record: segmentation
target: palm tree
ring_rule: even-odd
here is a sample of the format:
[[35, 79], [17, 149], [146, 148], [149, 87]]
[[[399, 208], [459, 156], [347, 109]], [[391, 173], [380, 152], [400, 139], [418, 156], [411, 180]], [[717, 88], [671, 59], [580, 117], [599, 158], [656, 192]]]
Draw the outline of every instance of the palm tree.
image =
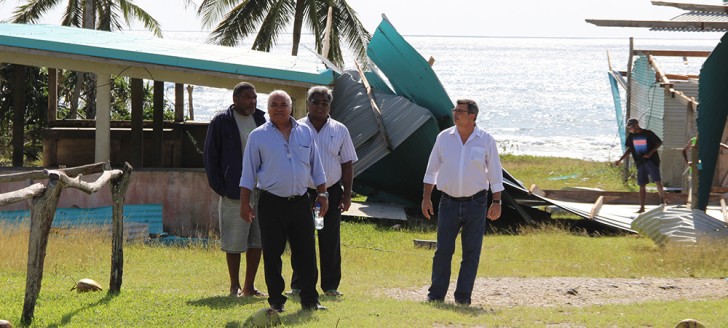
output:
[[[162, 34], [159, 22], [130, 0], [95, 0], [91, 1], [79, 0], [65, 0], [67, 4], [62, 19], [61, 25], [88, 28], [109, 31], [115, 31], [123, 29], [122, 18], [128, 27], [133, 19], [143, 23], [146, 28], [160, 38]], [[11, 19], [13, 23], [33, 24], [38, 22], [45, 13], [60, 4], [63, 0], [28, 0], [25, 4], [17, 7]], [[96, 15], [87, 15], [93, 11]]]
[[[65, 0], [66, 5], [62, 20], [61, 25], [109, 31], [123, 30], [122, 18], [128, 27], [133, 19], [143, 23], [146, 28], [158, 37], [163, 37], [159, 23], [145, 11], [130, 0]], [[60, 0], [28, 0], [25, 4], [17, 7], [11, 19], [13, 23], [31, 24], [37, 23], [44, 14], [64, 1]], [[95, 117], [95, 75], [86, 73], [78, 73], [76, 87], [71, 98], [70, 118], [76, 118], [79, 98], [81, 98], [81, 88], [86, 85], [86, 118]]]
[[217, 24], [210, 36], [211, 41], [220, 45], [237, 46], [244, 38], [257, 33], [252, 46], [253, 50], [269, 51], [281, 34], [293, 20], [293, 42], [291, 54], [297, 56], [304, 21], [315, 37], [315, 49], [320, 53], [324, 47], [325, 28], [329, 7], [333, 8], [330, 49], [324, 56], [340, 67], [344, 64], [343, 54], [340, 45], [343, 38], [360, 62], [366, 63], [366, 46], [371, 38], [354, 11], [345, 0], [203, 0], [198, 9], [204, 27], [210, 27]]

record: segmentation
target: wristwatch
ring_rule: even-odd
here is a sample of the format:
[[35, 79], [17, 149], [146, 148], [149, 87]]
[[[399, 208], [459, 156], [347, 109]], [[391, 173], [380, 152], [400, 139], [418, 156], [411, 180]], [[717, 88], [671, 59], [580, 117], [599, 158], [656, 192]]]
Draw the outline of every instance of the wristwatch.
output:
[[324, 192], [322, 193], [318, 193], [317, 196], [320, 197], [328, 198], [329, 197], [329, 193], [328, 192]]
[[492, 200], [492, 203], [496, 203], [500, 205], [501, 203], [502, 205], [502, 200], [498, 199], [499, 200]]

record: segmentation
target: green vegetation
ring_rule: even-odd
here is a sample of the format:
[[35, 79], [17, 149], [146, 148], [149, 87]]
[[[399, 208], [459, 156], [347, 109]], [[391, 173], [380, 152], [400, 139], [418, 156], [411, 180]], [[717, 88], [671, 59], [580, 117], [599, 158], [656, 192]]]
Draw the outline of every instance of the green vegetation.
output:
[[[342, 224], [342, 251], [344, 259], [343, 300], [336, 300], [323, 296], [321, 301], [331, 310], [313, 313], [302, 312], [296, 299], [289, 300], [286, 312], [281, 316], [286, 326], [327, 327], [496, 326], [519, 327], [563, 326], [567, 327], [628, 326], [671, 327], [683, 319], [694, 316], [709, 327], [724, 325], [727, 300], [683, 300], [620, 305], [494, 308], [431, 305], [420, 300], [397, 300], [387, 295], [392, 288], [416, 291], [429, 284], [432, 250], [413, 247], [412, 239], [435, 239], [435, 233], [431, 226], [417, 226], [401, 229], [363, 221], [349, 221]], [[44, 278], [33, 327], [61, 326], [74, 327], [102, 326], [189, 327], [242, 327], [248, 315], [268, 305], [264, 298], [229, 298], [224, 256], [215, 243], [185, 247], [154, 246], [137, 243], [126, 245], [122, 292], [114, 297], [103, 292], [80, 294], [69, 291], [76, 280], [90, 278], [108, 285], [111, 241], [88, 231], [54, 231], [49, 242]], [[545, 227], [528, 231], [518, 236], [486, 236], [479, 273], [481, 277], [688, 277], [721, 278], [728, 270], [728, 248], [720, 244], [697, 247], [657, 247], [648, 239], [635, 236], [594, 238]], [[24, 294], [27, 246], [27, 230], [0, 225], [0, 280], [3, 286], [0, 295], [0, 318], [19, 323]], [[260, 269], [256, 285], [265, 290], [263, 273]], [[284, 264], [284, 277], [290, 277], [290, 266]], [[458, 269], [460, 261], [454, 260], [453, 271]], [[286, 253], [283, 263], [290, 263]]]

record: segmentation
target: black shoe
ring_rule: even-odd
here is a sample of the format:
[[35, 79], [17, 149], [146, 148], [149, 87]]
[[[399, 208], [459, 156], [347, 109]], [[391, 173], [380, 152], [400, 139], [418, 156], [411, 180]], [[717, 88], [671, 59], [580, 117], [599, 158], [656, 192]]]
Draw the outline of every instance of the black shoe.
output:
[[438, 298], [428, 295], [427, 298], [427, 302], [431, 302], [443, 303], [444, 301], [444, 299], [442, 298]]
[[282, 304], [274, 304], [269, 307], [279, 313], [281, 313], [285, 311], [284, 305]]
[[316, 311], [327, 310], [328, 308], [324, 306], [319, 303], [313, 303], [315, 304], [310, 304], [302, 305], [302, 309], [308, 311]]
[[467, 306], [471, 305], [471, 300], [460, 300], [456, 299], [455, 302], [458, 305]]

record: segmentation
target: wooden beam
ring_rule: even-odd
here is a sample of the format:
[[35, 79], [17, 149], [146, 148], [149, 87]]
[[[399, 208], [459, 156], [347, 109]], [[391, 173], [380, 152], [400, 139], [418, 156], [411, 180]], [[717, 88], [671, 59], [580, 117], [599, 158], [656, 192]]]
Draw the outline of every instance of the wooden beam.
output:
[[697, 51], [675, 50], [662, 50], [640, 49], [636, 49], [633, 51], [637, 54], [650, 55], [661, 57], [708, 57], [713, 51]]
[[164, 81], [154, 81], [153, 92], [153, 148], [154, 150], [153, 167], [159, 168], [163, 167], [164, 160], [163, 153], [163, 136], [164, 102]]
[[656, 6], [664, 6], [673, 7], [686, 10], [695, 11], [701, 11], [717, 13], [728, 13], [728, 7], [724, 5], [695, 4], [689, 3], [676, 2], [660, 1], [652, 1], [652, 4]]
[[591, 219], [593, 220], [599, 213], [603, 204], [604, 200], [604, 196], [599, 196], [597, 200], [590, 211], [589, 215], [589, 219]]
[[585, 21], [594, 25], [604, 27], [630, 27], [653, 28], [673, 29], [701, 31], [706, 31], [719, 32], [728, 31], [728, 22], [695, 21], [663, 21], [641, 20], [616, 20], [594, 19], [586, 19]]
[[648, 61], [651, 67], [652, 66], [655, 70], [657, 74], [658, 74], [660, 83], [664, 86], [668, 84], [671, 88], [673, 84], [670, 81], [665, 75], [659, 67], [656, 61], [655, 60], [654, 56], [650, 55], [648, 55]]
[[15, 167], [22, 167], [24, 163], [24, 117], [26, 106], [26, 100], [25, 96], [26, 92], [26, 67], [21, 65], [13, 65], [13, 71], [15, 87], [13, 95], [13, 107], [14, 113], [12, 143], [13, 147], [12, 160], [12, 165]]
[[175, 122], [184, 122], [184, 84], [180, 83], [175, 83]]
[[59, 73], [57, 69], [53, 68], [48, 68], [48, 94], [47, 117], [47, 121], [52, 122], [57, 120], [58, 91], [58, 77]]
[[374, 98], [373, 92], [371, 87], [359, 64], [356, 61], [355, 64], [365, 88], [370, 101], [370, 105], [374, 114], [377, 124], [379, 129], [380, 135], [387, 146], [388, 151], [393, 151], [394, 148], [388, 133], [384, 124], [384, 121], [380, 110]]

